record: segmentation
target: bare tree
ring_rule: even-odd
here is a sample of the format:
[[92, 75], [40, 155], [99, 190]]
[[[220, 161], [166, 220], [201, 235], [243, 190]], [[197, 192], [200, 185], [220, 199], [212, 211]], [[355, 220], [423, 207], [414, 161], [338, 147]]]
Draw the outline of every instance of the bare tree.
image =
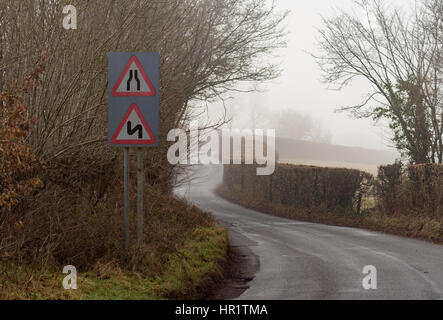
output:
[[263, 63], [263, 58], [275, 48], [284, 45], [281, 23], [287, 14], [278, 13], [273, 5], [264, 0], [121, 0], [96, 0], [90, 1], [74, 0], [69, 3], [76, 6], [78, 15], [78, 30], [64, 30], [62, 26], [64, 2], [59, 0], [0, 0], [0, 70], [3, 89], [16, 85], [26, 72], [34, 68], [34, 63], [43, 57], [47, 64], [43, 78], [43, 87], [35, 90], [26, 101], [31, 116], [34, 120], [29, 140], [39, 156], [49, 161], [58, 161], [63, 158], [69, 158], [71, 162], [83, 157], [114, 158], [117, 152], [107, 146], [106, 130], [107, 112], [107, 53], [114, 51], [155, 51], [160, 53], [161, 61], [160, 106], [160, 145], [155, 151], [147, 150], [146, 162], [153, 180], [167, 181], [172, 171], [165, 158], [167, 146], [166, 135], [170, 129], [185, 126], [197, 107], [233, 88], [238, 81], [262, 81], [278, 76], [276, 65]]
[[365, 101], [358, 105], [341, 109], [352, 112], [356, 117], [368, 117], [377, 120], [384, 118], [389, 119], [394, 141], [398, 149], [410, 158], [413, 163], [442, 162], [443, 158], [442, 136], [443, 122], [441, 63], [442, 44], [441, 39], [441, 16], [432, 10], [437, 6], [441, 11], [441, 0], [417, 1], [415, 10], [411, 10], [414, 14], [383, 5], [378, 1], [360, 0], [356, 2], [363, 18], [342, 11], [338, 16], [324, 20], [325, 28], [319, 32], [321, 36], [320, 47], [323, 54], [316, 58], [325, 75], [324, 80], [329, 83], [338, 85], [339, 89], [347, 85], [355, 78], [363, 78], [371, 84], [372, 90]]
[[442, 163], [443, 153], [443, 2], [440, 0], [429, 0], [425, 2], [425, 9], [419, 21], [424, 34], [430, 35], [430, 42], [434, 43], [435, 47], [434, 51], [426, 57], [430, 66], [429, 77], [424, 83], [424, 97], [426, 102], [430, 107], [430, 117], [432, 125], [431, 127], [433, 131], [431, 137], [431, 158], [433, 161], [438, 160], [439, 163]]

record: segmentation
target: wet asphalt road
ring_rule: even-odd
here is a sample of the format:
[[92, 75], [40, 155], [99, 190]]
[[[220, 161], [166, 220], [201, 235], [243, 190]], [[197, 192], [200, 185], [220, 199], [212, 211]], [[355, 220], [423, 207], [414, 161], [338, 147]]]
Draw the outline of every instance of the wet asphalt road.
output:
[[[215, 168], [209, 169], [202, 169], [198, 179], [176, 191], [204, 210], [211, 212], [215, 219], [228, 230], [232, 246], [245, 252], [249, 257], [245, 268], [254, 269], [253, 279], [243, 289], [239, 299], [397, 299], [443, 299], [443, 246], [421, 241], [352, 228], [335, 227], [284, 219], [263, 214], [231, 203], [214, 194], [213, 190], [221, 181], [221, 170]], [[361, 272], [366, 265], [376, 266], [377, 272], [377, 290], [364, 290], [362, 283], [363, 279], [366, 275]]]

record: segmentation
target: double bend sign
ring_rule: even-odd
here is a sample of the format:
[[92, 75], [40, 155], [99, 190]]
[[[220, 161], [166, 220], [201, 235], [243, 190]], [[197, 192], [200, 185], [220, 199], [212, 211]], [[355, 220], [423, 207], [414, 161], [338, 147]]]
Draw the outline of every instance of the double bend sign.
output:
[[146, 53], [111, 53], [108, 57], [108, 103], [109, 107], [108, 112], [108, 136], [110, 144], [115, 146], [126, 147], [136, 146], [141, 147], [156, 146], [158, 143], [159, 121], [159, 98], [158, 94], [159, 78], [159, 57], [157, 53]]

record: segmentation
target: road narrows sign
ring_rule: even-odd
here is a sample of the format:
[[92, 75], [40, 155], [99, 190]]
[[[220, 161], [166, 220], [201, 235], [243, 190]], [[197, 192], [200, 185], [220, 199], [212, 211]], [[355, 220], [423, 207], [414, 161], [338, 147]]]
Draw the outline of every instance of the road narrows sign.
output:
[[159, 54], [151, 52], [139, 52], [131, 53], [113, 52], [108, 55], [108, 140], [110, 145], [118, 147], [153, 147], [158, 145], [159, 135]]
[[129, 174], [130, 168], [130, 158], [129, 147], [136, 147], [137, 161], [137, 241], [139, 246], [143, 246], [143, 219], [144, 215], [143, 204], [143, 190], [144, 178], [143, 151], [141, 147], [154, 147], [158, 144], [159, 136], [159, 57], [158, 53], [148, 52], [129, 53], [113, 52], [108, 55], [108, 139], [111, 146], [123, 147], [124, 159], [123, 222], [124, 248], [128, 251], [130, 244], [130, 202], [129, 192], [130, 178]]
[[131, 56], [123, 71], [117, 81], [111, 93], [113, 97], [114, 96], [128, 97], [133, 96], [156, 96], [156, 91], [151, 81], [147, 75], [140, 62], [135, 54], [134, 56]]
[[129, 144], [138, 145], [151, 144], [151, 145], [156, 143], [156, 139], [149, 126], [140, 111], [140, 110], [136, 104], [132, 104], [124, 117], [116, 131], [110, 141], [115, 144]]

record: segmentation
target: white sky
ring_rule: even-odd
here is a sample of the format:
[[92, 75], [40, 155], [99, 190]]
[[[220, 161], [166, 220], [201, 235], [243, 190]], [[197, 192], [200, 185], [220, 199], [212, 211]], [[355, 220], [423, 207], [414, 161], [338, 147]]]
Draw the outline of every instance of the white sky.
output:
[[[287, 48], [278, 52], [279, 58], [283, 72], [280, 78], [264, 85], [265, 93], [260, 93], [235, 95], [236, 99], [230, 101], [228, 105], [234, 105], [234, 114], [242, 113], [233, 122], [233, 128], [250, 127], [250, 107], [255, 106], [261, 117], [266, 118], [266, 113], [292, 108], [305, 115], [309, 115], [323, 126], [332, 136], [332, 143], [350, 146], [356, 146], [374, 149], [393, 150], [388, 139], [389, 131], [385, 125], [379, 125], [375, 126], [371, 120], [356, 120], [346, 113], [335, 113], [334, 110], [346, 106], [355, 105], [363, 101], [370, 91], [370, 86], [367, 82], [361, 81], [354, 82], [351, 86], [341, 91], [328, 90], [327, 85], [321, 82], [321, 72], [315, 61], [307, 52], [318, 54], [317, 44], [318, 34], [317, 29], [322, 27], [321, 15], [327, 17], [334, 13], [334, 8], [350, 9], [353, 5], [353, 0], [275, 0], [279, 9], [292, 11], [286, 22], [289, 31]], [[391, 2], [405, 4], [404, 0], [390, 0]], [[256, 127], [261, 127], [259, 122]]]

